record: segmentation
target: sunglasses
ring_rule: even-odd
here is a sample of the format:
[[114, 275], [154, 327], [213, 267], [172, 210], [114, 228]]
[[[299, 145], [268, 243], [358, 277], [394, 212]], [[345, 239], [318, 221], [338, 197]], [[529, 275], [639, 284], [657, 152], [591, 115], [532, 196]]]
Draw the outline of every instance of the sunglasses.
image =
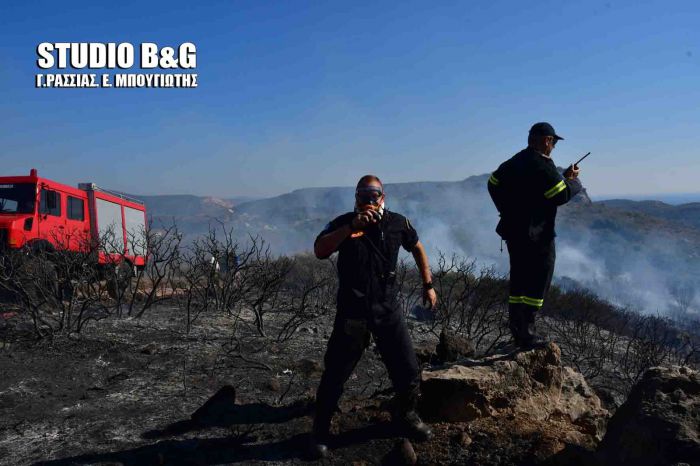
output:
[[377, 203], [382, 196], [383, 192], [380, 188], [374, 187], [365, 187], [356, 189], [356, 198], [362, 203], [369, 204], [373, 204]]

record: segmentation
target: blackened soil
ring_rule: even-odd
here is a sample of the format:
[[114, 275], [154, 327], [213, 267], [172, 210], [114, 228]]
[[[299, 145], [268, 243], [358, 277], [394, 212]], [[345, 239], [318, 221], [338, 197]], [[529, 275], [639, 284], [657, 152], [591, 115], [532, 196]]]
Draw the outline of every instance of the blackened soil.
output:
[[[304, 454], [310, 428], [313, 397], [321, 375], [322, 359], [332, 323], [332, 316], [320, 318], [302, 327], [289, 341], [277, 341], [277, 332], [286, 316], [270, 316], [264, 338], [256, 334], [250, 314], [241, 319], [219, 315], [202, 315], [189, 334], [185, 332], [184, 316], [177, 310], [164, 307], [151, 310], [141, 319], [111, 318], [92, 324], [79, 336], [37, 340], [32, 335], [30, 323], [18, 316], [2, 322], [0, 329], [0, 465], [44, 464], [157, 465], [263, 464], [312, 464]], [[349, 380], [340, 408], [342, 412], [334, 418], [330, 457], [324, 464], [392, 464], [396, 457], [390, 454], [400, 435], [391, 426], [386, 408], [392, 395], [384, 367], [371, 346]], [[434, 423], [435, 440], [414, 446], [420, 464], [472, 464], [499, 465], [532, 463], [532, 439], [492, 434], [501, 427], [480, 429], [478, 425]], [[409, 322], [417, 346], [434, 346], [437, 338], [416, 322]], [[204, 404], [224, 386], [222, 398], [211, 406]], [[190, 416], [199, 409], [195, 422]]]
[[[92, 324], [79, 336], [37, 340], [32, 336], [30, 323], [16, 316], [4, 321], [0, 333], [0, 464], [212, 464], [266, 462], [305, 463], [303, 452], [311, 425], [310, 412], [333, 316], [317, 320], [297, 331], [291, 340], [276, 342], [277, 328], [272, 318], [265, 337], [257, 336], [251, 324], [252, 315], [242, 320], [227, 316], [202, 316], [187, 335], [184, 320], [177, 310], [163, 307], [149, 311], [142, 319], [112, 318]], [[341, 408], [347, 413], [336, 417], [332, 464], [348, 464], [354, 461], [377, 463], [395, 444], [386, 413], [377, 407], [389, 398], [387, 375], [377, 355], [369, 349], [351, 378]], [[235, 409], [214, 408], [225, 413], [215, 422], [191, 422], [191, 415], [225, 385], [235, 387]]]

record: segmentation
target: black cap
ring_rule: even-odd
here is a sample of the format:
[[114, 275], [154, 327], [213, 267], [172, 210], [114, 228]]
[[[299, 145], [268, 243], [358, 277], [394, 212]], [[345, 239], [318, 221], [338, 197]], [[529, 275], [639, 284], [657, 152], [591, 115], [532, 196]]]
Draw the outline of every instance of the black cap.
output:
[[544, 122], [538, 122], [532, 126], [529, 132], [532, 135], [552, 136], [558, 140], [563, 140], [564, 138], [556, 134], [554, 129], [550, 123]]

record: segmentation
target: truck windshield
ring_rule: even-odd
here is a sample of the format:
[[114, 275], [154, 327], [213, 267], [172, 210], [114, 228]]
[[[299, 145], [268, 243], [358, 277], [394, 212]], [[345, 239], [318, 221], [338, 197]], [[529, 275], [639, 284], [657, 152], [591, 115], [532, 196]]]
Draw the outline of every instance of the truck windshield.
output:
[[0, 182], [0, 214], [11, 213], [34, 213], [36, 197], [36, 185], [29, 183], [4, 183]]

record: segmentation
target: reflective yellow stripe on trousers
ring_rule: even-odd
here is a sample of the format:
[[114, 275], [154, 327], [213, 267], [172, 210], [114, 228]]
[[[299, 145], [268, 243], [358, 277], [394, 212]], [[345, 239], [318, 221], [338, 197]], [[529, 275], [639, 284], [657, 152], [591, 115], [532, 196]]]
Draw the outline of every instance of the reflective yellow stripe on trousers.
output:
[[525, 296], [509, 296], [509, 304], [524, 304], [539, 308], [543, 306], [544, 299], [533, 298]]

